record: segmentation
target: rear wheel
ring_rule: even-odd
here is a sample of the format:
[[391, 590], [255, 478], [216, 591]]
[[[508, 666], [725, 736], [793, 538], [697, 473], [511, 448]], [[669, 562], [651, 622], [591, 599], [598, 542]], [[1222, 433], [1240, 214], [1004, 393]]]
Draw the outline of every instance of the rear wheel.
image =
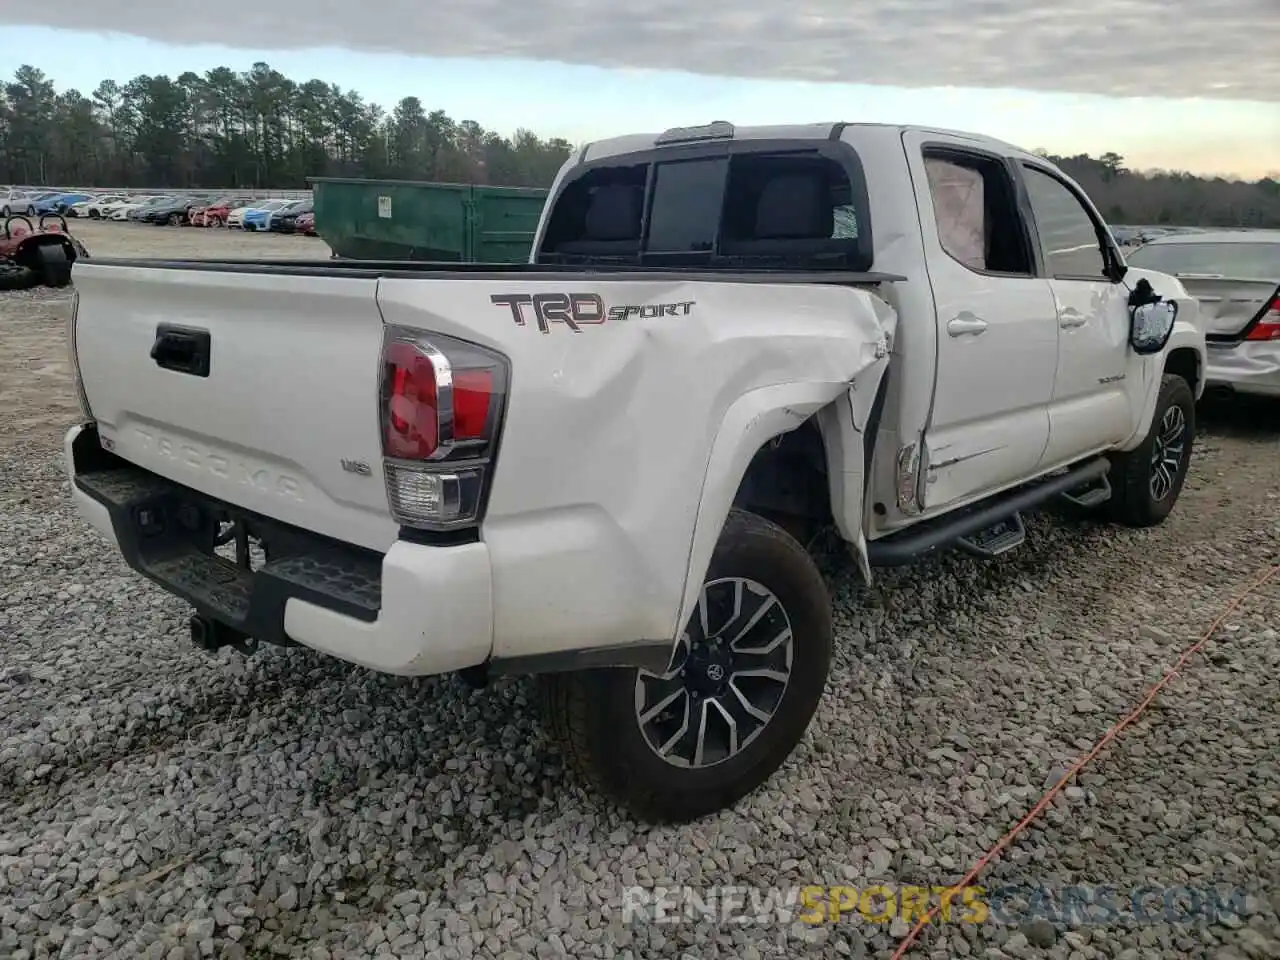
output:
[[1181, 492], [1189, 467], [1195, 435], [1195, 401], [1190, 385], [1183, 377], [1166, 373], [1162, 381], [1150, 430], [1143, 443], [1133, 450], [1114, 457], [1110, 474], [1113, 495], [1109, 505], [1113, 519], [1130, 526], [1143, 527], [1159, 524], [1170, 514]]
[[169, 215], [168, 220], [168, 224], [172, 226], [178, 226], [182, 225], [184, 219], [182, 213], [174, 213]]
[[694, 612], [666, 673], [659, 675], [636, 669], [593, 670], [542, 677], [544, 701], [552, 734], [560, 741], [571, 765], [594, 786], [642, 818], [654, 821], [687, 821], [728, 807], [766, 781], [800, 742], [817, 707], [828, 675], [832, 644], [830, 599], [818, 568], [798, 542], [775, 524], [752, 514], [733, 511], [722, 533]]

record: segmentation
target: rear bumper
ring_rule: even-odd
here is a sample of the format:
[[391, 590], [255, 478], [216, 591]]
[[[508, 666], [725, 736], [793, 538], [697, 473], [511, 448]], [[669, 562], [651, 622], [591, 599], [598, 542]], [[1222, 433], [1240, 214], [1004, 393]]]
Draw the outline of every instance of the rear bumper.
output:
[[[198, 613], [235, 631], [265, 642], [298, 643], [374, 670], [401, 675], [423, 675], [449, 672], [486, 662], [493, 647], [492, 582], [487, 548], [482, 542], [438, 547], [398, 541], [382, 555], [243, 511], [133, 465], [100, 448], [96, 426], [73, 426], [65, 438], [65, 453], [73, 500], [82, 517], [117, 545], [130, 567], [191, 604]], [[212, 552], [219, 519], [234, 521], [266, 547], [267, 561], [251, 571]]]
[[1245, 342], [1233, 344], [1208, 343], [1206, 380], [1209, 385], [1228, 387], [1238, 392], [1267, 396], [1280, 397], [1280, 341]]

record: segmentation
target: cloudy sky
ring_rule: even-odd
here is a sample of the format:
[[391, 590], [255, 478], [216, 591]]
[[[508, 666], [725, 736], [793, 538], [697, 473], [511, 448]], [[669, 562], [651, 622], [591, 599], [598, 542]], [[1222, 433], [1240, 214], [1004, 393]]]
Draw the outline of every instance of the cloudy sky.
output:
[[839, 119], [925, 123], [979, 130], [1022, 145], [1066, 152], [1117, 150], [1136, 167], [1169, 167], [1256, 177], [1280, 168], [1280, 0], [1074, 0], [1066, 5], [1017, 0], [730, 0], [381, 0], [86, 0], [58, 3], [0, 0], [0, 64], [34, 63], [59, 83], [89, 91], [100, 79], [267, 62], [296, 80], [319, 76], [388, 106], [406, 94], [506, 133], [521, 125], [576, 140], [725, 118], [740, 124]]

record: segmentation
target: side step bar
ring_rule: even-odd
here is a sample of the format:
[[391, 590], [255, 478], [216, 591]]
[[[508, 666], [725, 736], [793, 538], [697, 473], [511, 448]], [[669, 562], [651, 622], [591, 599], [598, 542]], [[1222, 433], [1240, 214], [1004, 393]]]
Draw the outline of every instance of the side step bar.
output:
[[1015, 513], [974, 534], [958, 538], [956, 542], [956, 546], [974, 555], [988, 559], [993, 559], [1022, 545], [1026, 539], [1026, 532], [1020, 513]]
[[[1102, 457], [1071, 469], [1066, 472], [998, 496], [969, 511], [922, 522], [906, 530], [868, 544], [869, 559], [872, 566], [895, 566], [907, 564], [936, 549], [955, 545], [964, 538], [972, 538], [1021, 512], [1040, 505], [1056, 496], [1096, 483], [1110, 471], [1110, 460]], [[1020, 517], [1016, 526], [1021, 527]]]
[[1083, 486], [1075, 488], [1062, 494], [1063, 498], [1079, 507], [1088, 509], [1100, 506], [1111, 499], [1113, 492], [1107, 475], [1105, 474], [1090, 486]]

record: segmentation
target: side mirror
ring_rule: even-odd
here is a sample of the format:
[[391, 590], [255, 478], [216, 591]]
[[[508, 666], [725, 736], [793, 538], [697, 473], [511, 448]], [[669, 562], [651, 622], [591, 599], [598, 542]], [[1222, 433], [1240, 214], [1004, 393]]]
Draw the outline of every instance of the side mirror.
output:
[[1131, 320], [1130, 343], [1138, 355], [1149, 355], [1161, 352], [1171, 336], [1177, 316], [1177, 302], [1161, 300], [1130, 307]]

